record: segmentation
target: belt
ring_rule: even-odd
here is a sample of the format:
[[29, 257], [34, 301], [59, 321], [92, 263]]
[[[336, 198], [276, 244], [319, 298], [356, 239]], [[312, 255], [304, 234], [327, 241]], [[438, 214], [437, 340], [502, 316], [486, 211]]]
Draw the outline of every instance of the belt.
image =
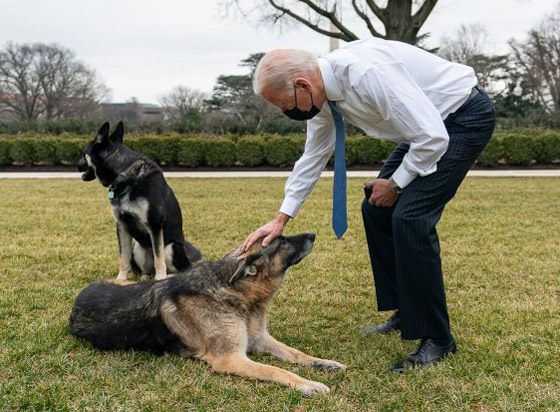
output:
[[480, 93], [483, 90], [477, 85], [475, 85], [471, 90], [471, 91], [467, 99], [460, 107], [457, 111], [462, 109], [463, 108]]

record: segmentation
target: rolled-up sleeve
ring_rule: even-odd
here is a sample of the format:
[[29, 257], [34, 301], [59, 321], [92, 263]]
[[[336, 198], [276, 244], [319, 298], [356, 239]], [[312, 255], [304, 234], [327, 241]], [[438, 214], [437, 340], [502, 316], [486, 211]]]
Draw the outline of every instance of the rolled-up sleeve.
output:
[[285, 195], [284, 200], [280, 208], [280, 212], [284, 213], [294, 218], [298, 213], [305, 200], [315, 185], [334, 150], [335, 132], [333, 120], [327, 105], [325, 104], [321, 113], [311, 120], [307, 122], [307, 137], [304, 152], [300, 159], [297, 161], [291, 174], [285, 185]]
[[425, 176], [435, 172], [437, 168], [437, 163], [447, 150], [449, 137], [439, 111], [421, 89], [414, 81], [401, 63], [394, 63], [380, 64], [362, 73], [356, 89], [366, 105], [370, 105], [374, 111], [378, 111], [382, 118], [392, 125], [410, 145], [409, 151], [404, 157], [402, 162], [393, 175], [395, 182], [402, 188], [408, 186], [418, 175]]

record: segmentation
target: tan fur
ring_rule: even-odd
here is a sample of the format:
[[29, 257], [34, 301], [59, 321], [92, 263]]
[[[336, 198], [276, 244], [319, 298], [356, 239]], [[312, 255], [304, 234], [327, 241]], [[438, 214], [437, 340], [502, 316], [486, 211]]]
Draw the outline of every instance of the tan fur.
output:
[[[280, 255], [266, 262], [260, 267], [255, 279], [248, 279], [237, 283], [235, 288], [223, 288], [213, 293], [238, 302], [249, 309], [247, 318], [236, 311], [225, 313], [212, 310], [212, 305], [205, 301], [205, 296], [184, 296], [179, 298], [177, 304], [167, 301], [161, 307], [163, 320], [170, 330], [178, 336], [194, 352], [185, 354], [205, 361], [211, 365], [214, 371], [242, 376], [249, 378], [276, 382], [296, 389], [309, 396], [329, 392], [329, 388], [321, 383], [305, 379], [291, 372], [275, 367], [255, 362], [247, 358], [247, 353], [254, 352], [268, 353], [281, 360], [296, 364], [313, 366], [328, 371], [345, 370], [345, 366], [335, 361], [313, 357], [276, 340], [268, 333], [266, 325], [266, 308], [276, 292], [282, 284], [282, 276], [269, 276], [269, 271], [273, 273], [283, 266]], [[255, 252], [254, 248], [243, 254], [238, 249], [230, 254], [241, 260]]]
[[122, 279], [109, 279], [103, 281], [107, 283], [113, 283], [122, 286], [130, 285], [136, 283], [136, 282], [128, 280]]
[[[266, 309], [282, 284], [286, 268], [292, 265], [296, 250], [287, 240], [278, 240], [265, 250], [255, 243], [246, 253], [238, 249], [232, 251], [216, 264], [202, 264], [190, 271], [179, 275], [174, 281], [167, 279], [154, 283], [142, 297], [149, 312], [141, 315], [154, 319], [160, 318], [165, 325], [181, 342], [170, 349], [185, 357], [193, 357], [207, 362], [215, 372], [232, 374], [276, 383], [294, 388], [309, 396], [329, 392], [329, 388], [321, 383], [308, 380], [286, 370], [252, 361], [246, 356], [252, 352], [269, 354], [281, 360], [295, 364], [311, 366], [326, 371], [345, 370], [345, 366], [335, 361], [313, 357], [276, 340], [267, 331]], [[113, 280], [112, 283], [125, 286], [134, 282]], [[129, 313], [138, 317], [136, 301]], [[77, 311], [75, 325], [81, 326], [77, 317], [81, 312]], [[310, 253], [312, 246], [305, 250], [299, 242], [301, 250]], [[110, 316], [105, 321], [110, 322]]]
[[167, 278], [167, 271], [165, 259], [165, 252], [164, 237], [163, 230], [161, 230], [160, 233], [154, 234], [152, 237], [152, 242], [155, 243], [153, 248], [154, 256], [155, 280], [159, 280]]
[[132, 245], [133, 241], [132, 237], [128, 232], [123, 224], [117, 223], [119, 226], [118, 234], [120, 247], [119, 260], [119, 272], [117, 278], [119, 280], [126, 280], [130, 271], [130, 261], [132, 253]]
[[327, 393], [330, 391], [328, 387], [321, 383], [305, 379], [293, 373], [280, 368], [252, 361], [244, 354], [240, 352], [233, 352], [223, 357], [209, 359], [209, 362], [215, 372], [233, 374], [253, 379], [275, 382], [282, 385], [294, 388], [302, 392], [307, 396], [311, 396], [322, 393]]

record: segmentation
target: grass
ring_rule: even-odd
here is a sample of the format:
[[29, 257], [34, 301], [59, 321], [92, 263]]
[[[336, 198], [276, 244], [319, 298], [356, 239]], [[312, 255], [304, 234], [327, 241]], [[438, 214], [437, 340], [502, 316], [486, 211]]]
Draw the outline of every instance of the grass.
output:
[[[388, 315], [376, 312], [373, 284], [360, 213], [361, 179], [349, 179], [349, 230], [342, 241], [336, 241], [330, 228], [331, 180], [322, 178], [297, 219], [289, 224], [287, 234], [313, 230], [318, 236], [315, 250], [302, 264], [291, 269], [269, 313], [270, 332], [280, 340], [316, 356], [335, 359], [350, 366], [345, 373], [331, 374], [282, 363], [266, 355], [254, 356], [256, 360], [279, 366], [330, 386], [331, 395], [308, 399], [294, 391], [274, 384], [215, 374], [202, 362], [136, 352], [101, 352], [69, 335], [67, 320], [76, 294], [91, 281], [117, 276], [116, 237], [105, 191], [99, 184], [70, 180], [0, 180], [0, 411], [43, 411], [398, 411], [439, 412], [472, 411], [560, 411], [560, 283], [560, 181], [556, 179], [468, 178], [447, 209], [439, 226], [450, 316], [460, 350], [454, 358], [422, 371], [400, 375], [388, 374], [388, 365], [410, 352], [416, 343], [400, 340], [399, 336], [362, 336], [357, 332], [361, 326], [381, 321]], [[251, 231], [274, 216], [282, 198], [284, 179], [169, 179], [182, 205], [188, 238], [204, 252], [206, 259], [217, 259], [243, 240]]]

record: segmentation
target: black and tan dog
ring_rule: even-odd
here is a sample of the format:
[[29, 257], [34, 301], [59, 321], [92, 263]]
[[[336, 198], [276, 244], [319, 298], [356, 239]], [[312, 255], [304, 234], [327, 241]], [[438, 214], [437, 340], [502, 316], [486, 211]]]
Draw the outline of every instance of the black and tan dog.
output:
[[156, 282], [101, 281], [89, 285], [77, 297], [70, 319], [71, 334], [88, 340], [97, 348], [106, 350], [131, 348], [159, 353], [172, 352], [184, 357], [194, 357], [208, 362], [215, 371], [275, 382], [295, 388], [309, 396], [330, 391], [323, 383], [311, 381], [279, 368], [255, 362], [246, 357], [248, 352], [265, 352], [288, 362], [316, 367], [328, 371], [343, 370], [345, 366], [335, 361], [316, 358], [305, 354], [274, 339], [267, 331], [265, 311], [281, 285], [287, 268], [300, 262], [313, 248], [315, 234], [303, 234], [298, 236], [277, 238], [265, 249], [257, 242], [246, 252], [235, 249], [217, 262], [204, 262], [188, 272]]
[[130, 270], [147, 275], [155, 275], [156, 280], [165, 278], [168, 273], [177, 273], [190, 268], [191, 264], [202, 259], [202, 255], [192, 244], [185, 240], [183, 233], [181, 210], [178, 202], [171, 188], [167, 185], [162, 171], [156, 163], [123, 145], [124, 128], [123, 123], [119, 122], [113, 134], [109, 135], [109, 123], [103, 124], [97, 135], [86, 147], [77, 165], [84, 181], [99, 180], [103, 186], [110, 188], [108, 194], [111, 204], [112, 214], [116, 222], [119, 247], [119, 271], [117, 279], [126, 280]]

